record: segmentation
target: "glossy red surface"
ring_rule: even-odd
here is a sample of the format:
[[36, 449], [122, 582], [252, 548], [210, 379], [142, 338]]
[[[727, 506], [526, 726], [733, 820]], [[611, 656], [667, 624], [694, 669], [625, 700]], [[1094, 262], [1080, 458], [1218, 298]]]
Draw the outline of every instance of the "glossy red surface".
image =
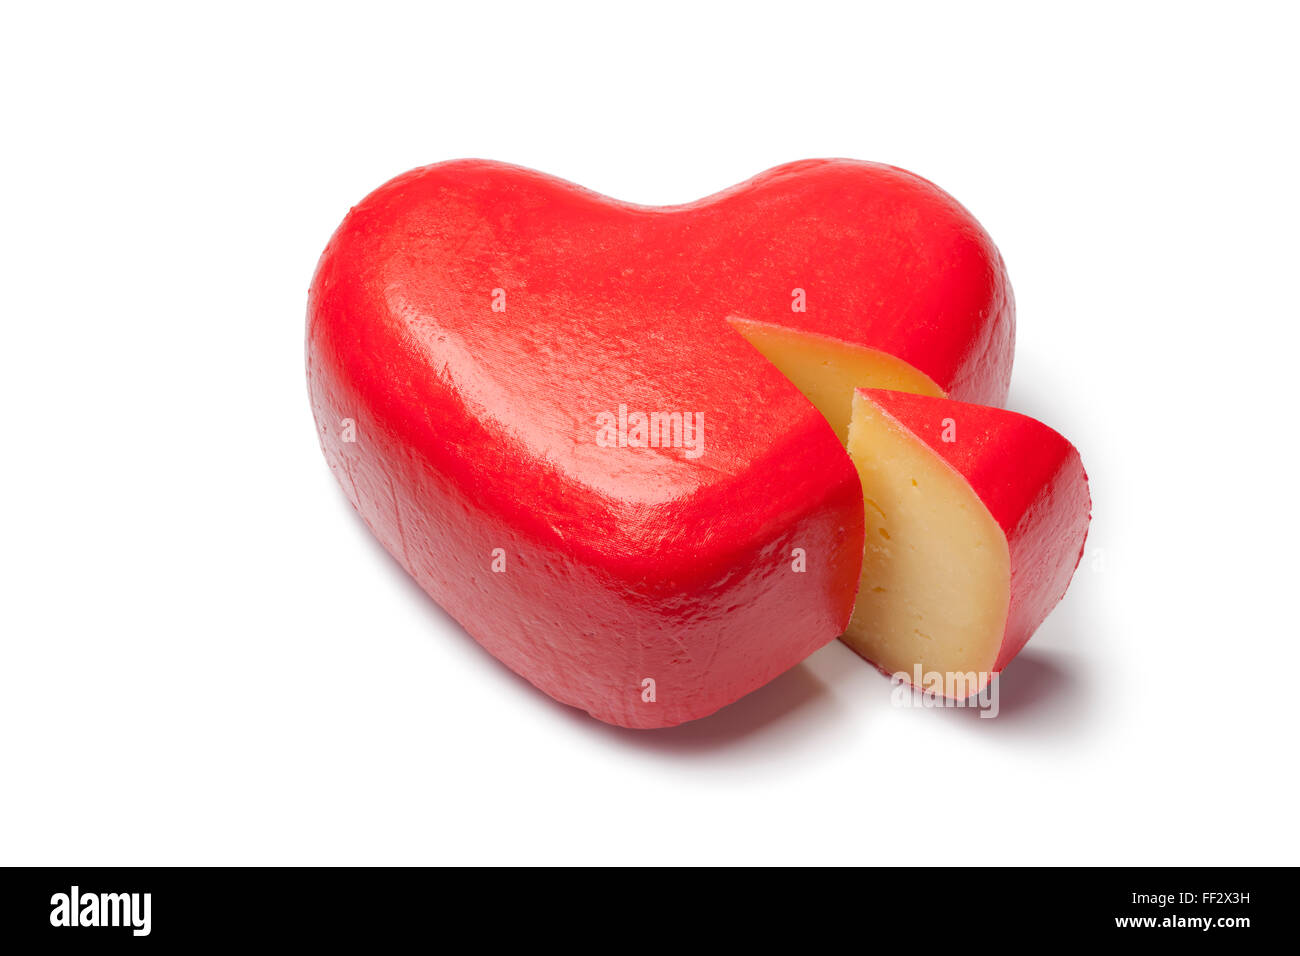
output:
[[[901, 426], [919, 438], [968, 482], [1005, 533], [1010, 551], [1011, 579], [1007, 627], [993, 671], [1001, 671], [1023, 646], [1064, 595], [1081, 558], [1090, 521], [1091, 505], [1087, 478], [1078, 451], [1063, 436], [1033, 418], [1002, 409], [883, 390], [864, 389], [859, 391]], [[954, 441], [943, 441], [948, 420], [952, 421]]]
[[[856, 471], [828, 425], [797, 390], [726, 324], [727, 316], [744, 316], [834, 336], [904, 357], [956, 397], [1004, 401], [1013, 357], [1013, 303], [1001, 259], [974, 219], [944, 192], [903, 170], [851, 160], [792, 163], [690, 206], [652, 208], [620, 203], [536, 172], [484, 161], [455, 161], [411, 171], [375, 191], [349, 213], [322, 255], [309, 297], [308, 380], [322, 448], [349, 499], [384, 546], [485, 648], [547, 693], [607, 721], [630, 727], [667, 726], [709, 714], [773, 678], [840, 633], [851, 611], [862, 549], [862, 506]], [[601, 447], [597, 416], [630, 411], [699, 413], [704, 423], [702, 455], [690, 457], [684, 448]], [[791, 311], [794, 289], [804, 289], [807, 312]], [[806, 572], [791, 570], [796, 547], [806, 552]], [[646, 678], [656, 681], [655, 702], [642, 700]], [[505, 556], [505, 572], [492, 571], [494, 548]]]

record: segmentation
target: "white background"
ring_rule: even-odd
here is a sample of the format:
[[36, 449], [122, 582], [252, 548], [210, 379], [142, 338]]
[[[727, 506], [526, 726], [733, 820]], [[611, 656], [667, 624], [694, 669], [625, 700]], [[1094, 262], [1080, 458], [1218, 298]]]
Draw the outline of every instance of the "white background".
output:
[[[559, 862], [1130, 863], [1297, 863], [1296, 405], [1298, 223], [1296, 13], [1282, 4], [1019, 6], [800, 3], [777, 7], [601, 3], [563, 13], [532, 5], [311, 5], [7, 6], [0, 27], [3, 533], [0, 620], [0, 862], [46, 864]], [[468, 155], [534, 166], [628, 201], [687, 202], [796, 157], [850, 156], [904, 165], [948, 189], [980, 218], [1005, 253], [1018, 299], [1019, 342], [1010, 406], [1048, 421], [1079, 445], [1092, 480], [1095, 516], [1087, 554], [1067, 598], [1003, 677], [1001, 717], [891, 708], [888, 682], [837, 644], [714, 718], [665, 732], [621, 732], [549, 701], [490, 658], [409, 581], [352, 514], [318, 452], [302, 370], [305, 296], [317, 255], [350, 204], [411, 166]]]

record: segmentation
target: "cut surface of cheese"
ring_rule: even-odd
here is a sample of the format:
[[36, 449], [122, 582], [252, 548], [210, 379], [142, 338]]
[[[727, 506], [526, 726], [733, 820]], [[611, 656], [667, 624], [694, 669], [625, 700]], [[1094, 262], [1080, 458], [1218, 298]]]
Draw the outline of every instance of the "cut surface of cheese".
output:
[[924, 675], [943, 674], [944, 696], [963, 699], [979, 691], [994, 670], [1007, 621], [1010, 591], [1010, 552], [1001, 528], [965, 478], [863, 394], [855, 394], [847, 449], [857, 468], [864, 495], [865, 545], [857, 599], [843, 642], [886, 673], [904, 673], [916, 684], [916, 667]]
[[882, 351], [821, 335], [734, 316], [729, 320], [734, 328], [804, 394], [829, 422], [841, 442], [847, 442], [854, 390], [861, 387], [878, 388], [944, 397], [944, 391], [929, 377], [901, 359]]

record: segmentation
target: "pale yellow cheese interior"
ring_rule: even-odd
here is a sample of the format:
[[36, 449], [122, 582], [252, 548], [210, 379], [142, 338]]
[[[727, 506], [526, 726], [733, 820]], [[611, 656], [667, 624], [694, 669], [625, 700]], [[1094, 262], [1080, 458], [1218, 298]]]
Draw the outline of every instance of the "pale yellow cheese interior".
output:
[[814, 334], [798, 332], [761, 322], [732, 318], [733, 327], [804, 394], [826, 418], [842, 443], [847, 440], [853, 392], [858, 387], [882, 388], [944, 398], [944, 391], [927, 376], [906, 362], [887, 353]]
[[876, 350], [749, 320], [731, 319], [732, 325], [810, 400], [844, 442], [860, 476], [864, 497], [865, 534], [864, 557], [854, 612], [842, 640], [863, 657], [889, 674], [904, 672], [913, 680], [920, 664], [922, 685], [933, 687], [936, 673], [941, 676], [945, 696], [963, 698], [979, 692], [995, 662], [1007, 620], [1010, 560], [1005, 534], [967, 482], [920, 440], [853, 391], [861, 386], [945, 397], [936, 382], [900, 359]]
[[922, 442], [862, 396], [854, 397], [847, 449], [859, 472], [864, 494], [865, 548], [855, 608], [843, 640], [856, 652], [890, 674], [905, 671], [913, 680], [919, 663], [925, 685], [931, 682], [930, 674], [941, 673], [945, 695], [964, 699], [980, 690], [994, 666], [1007, 621], [1011, 562], [1004, 532], [965, 479]]

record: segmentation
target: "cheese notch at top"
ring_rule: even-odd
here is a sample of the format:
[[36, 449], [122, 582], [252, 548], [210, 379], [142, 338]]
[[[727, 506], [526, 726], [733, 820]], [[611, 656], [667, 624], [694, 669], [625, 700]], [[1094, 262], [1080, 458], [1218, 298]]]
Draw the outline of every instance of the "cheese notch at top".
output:
[[946, 394], [931, 378], [905, 361], [883, 351], [817, 334], [752, 320], [732, 317], [729, 322], [742, 336], [798, 388], [828, 421], [842, 443], [847, 441], [853, 392], [858, 387], [883, 388], [941, 397]]

